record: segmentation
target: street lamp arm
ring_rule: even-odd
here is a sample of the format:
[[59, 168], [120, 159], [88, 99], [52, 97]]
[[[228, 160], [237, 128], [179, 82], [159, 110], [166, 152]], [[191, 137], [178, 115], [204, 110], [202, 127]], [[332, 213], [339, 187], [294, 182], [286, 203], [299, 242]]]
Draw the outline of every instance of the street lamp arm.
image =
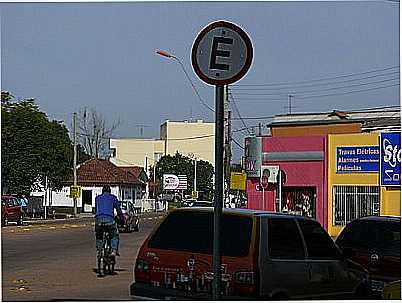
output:
[[159, 55], [176, 60], [180, 65], [183, 71], [191, 85], [194, 91], [201, 103], [203, 105], [209, 109], [210, 111], [214, 112], [214, 109], [211, 107], [202, 99], [189, 75], [186, 70], [183, 64], [179, 58], [165, 51], [159, 50], [158, 50], [155, 52]]

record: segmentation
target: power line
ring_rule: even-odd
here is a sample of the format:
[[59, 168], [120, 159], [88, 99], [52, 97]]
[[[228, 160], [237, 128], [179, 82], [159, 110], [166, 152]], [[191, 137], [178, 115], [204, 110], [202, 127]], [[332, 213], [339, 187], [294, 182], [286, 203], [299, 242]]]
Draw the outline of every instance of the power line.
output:
[[237, 142], [233, 137], [232, 140], [238, 147], [239, 147], [244, 150], [244, 148], [245, 147], [241, 146], [241, 144]]
[[[303, 100], [306, 99], [322, 97], [337, 96], [363, 92], [376, 90], [381, 89], [398, 86], [400, 85], [398, 82], [397, 84], [382, 86], [371, 88], [359, 90], [355, 90], [347, 92], [328, 94], [319, 95], [305, 96], [298, 96], [294, 94], [293, 95], [295, 99]], [[242, 101], [242, 100], [263, 101], [285, 101], [285, 99], [279, 99], [259, 98], [239, 98], [238, 100]]]
[[295, 99], [306, 99], [322, 97], [334, 96], [345, 95], [350, 94], [363, 92], [375, 90], [387, 88], [392, 87], [398, 86], [401, 84], [397, 83], [399, 84], [388, 85], [386, 86], [382, 86], [374, 88], [367, 89], [361, 90], [349, 91], [351, 92], [338, 93], [322, 95], [317, 95], [301, 97], [295, 96]]
[[295, 82], [286, 82], [278, 83], [258, 84], [253, 84], [235, 85], [231, 85], [234, 87], [239, 87], [268, 86], [272, 86], [291, 85], [304, 83], [317, 82], [328, 80], [344, 78], [351, 77], [358, 75], [370, 74], [371, 73], [389, 70], [399, 68], [399, 66], [394, 66], [392, 67], [384, 68], [380, 69], [372, 70], [364, 72], [347, 74], [333, 77], [329, 77], [317, 79], [308, 80]]
[[243, 119], [237, 106], [234, 98], [232, 93], [229, 93], [229, 94], [231, 97], [236, 111], [238, 116], [240, 119], [242, 123], [249, 133], [250, 134], [251, 134], [250, 129], [249, 131], [248, 127]]
[[[400, 77], [396, 78], [387, 79], [379, 81], [375, 81], [364, 83], [355, 84], [343, 86], [333, 87], [329, 88], [303, 91], [298, 91], [288, 90], [293, 94], [299, 94], [316, 92], [327, 91], [342, 89], [354, 87], [364, 86], [369, 85], [387, 82], [397, 80], [399, 80], [399, 78]], [[236, 94], [238, 95], [242, 95], [259, 96], [274, 95], [276, 94], [268, 93], [246, 93], [240, 92]], [[280, 95], [285, 95], [283, 94], [277, 94]]]
[[[310, 87], [323, 86], [336, 84], [341, 83], [347, 83], [352, 82], [369, 79], [395, 74], [399, 74], [399, 71], [394, 71], [396, 72], [393, 72], [381, 74], [370, 76], [358, 78], [339, 81], [333, 81], [324, 83], [310, 84], [296, 85], [292, 85], [293, 89], [295, 87], [303, 87], [301, 88]], [[286, 87], [278, 88], [254, 88], [256, 87], [248, 88], [241, 88], [233, 87], [235, 88], [231, 88], [231, 90], [240, 91], [247, 91], [251, 90], [256, 91], [286, 90], [290, 89]], [[273, 93], [269, 95], [279, 95], [284, 94], [286, 93]]]

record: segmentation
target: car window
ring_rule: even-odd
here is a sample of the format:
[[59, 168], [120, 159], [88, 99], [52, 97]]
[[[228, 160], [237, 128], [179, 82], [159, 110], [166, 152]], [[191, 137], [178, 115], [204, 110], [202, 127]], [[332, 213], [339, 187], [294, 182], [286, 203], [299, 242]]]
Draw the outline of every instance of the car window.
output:
[[1, 202], [2, 200], [2, 206], [6, 206], [7, 204], [7, 199], [6, 198], [2, 198]]
[[306, 244], [308, 257], [310, 259], [339, 259], [339, 252], [335, 244], [331, 238], [318, 222], [310, 220], [306, 220], [300, 219], [298, 221]]
[[[166, 218], [150, 240], [149, 247], [154, 248], [181, 251], [187, 251], [197, 253], [212, 254], [213, 242], [213, 213], [209, 212], [197, 213], [199, 212], [173, 212]], [[248, 255], [251, 240], [252, 228], [252, 219], [249, 217], [225, 214], [222, 217], [221, 241], [222, 255], [227, 256], [239, 257]]]
[[268, 250], [269, 256], [273, 259], [296, 259], [300, 260], [305, 258], [304, 248], [300, 232], [298, 228], [294, 219], [278, 218], [270, 218], [268, 221]]
[[20, 206], [21, 205], [20, 202], [17, 198], [13, 198], [13, 202], [14, 206]]

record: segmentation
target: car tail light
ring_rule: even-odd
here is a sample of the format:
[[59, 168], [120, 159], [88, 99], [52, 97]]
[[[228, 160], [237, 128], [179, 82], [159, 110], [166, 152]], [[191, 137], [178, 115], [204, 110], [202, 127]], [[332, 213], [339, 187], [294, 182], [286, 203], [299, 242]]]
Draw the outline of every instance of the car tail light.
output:
[[256, 279], [256, 275], [255, 272], [236, 272], [235, 275], [235, 292], [239, 295], [252, 295], [256, 293], [257, 291]]
[[141, 259], [137, 259], [135, 267], [135, 271], [142, 272], [148, 272], [149, 270], [149, 264], [148, 262]]

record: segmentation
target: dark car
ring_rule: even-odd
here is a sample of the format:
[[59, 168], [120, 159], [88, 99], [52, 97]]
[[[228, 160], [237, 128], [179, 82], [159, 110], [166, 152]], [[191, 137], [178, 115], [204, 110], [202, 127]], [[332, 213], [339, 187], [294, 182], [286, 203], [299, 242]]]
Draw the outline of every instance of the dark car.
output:
[[353, 260], [365, 267], [369, 272], [373, 293], [380, 296], [385, 283], [395, 281], [401, 279], [401, 264], [400, 260], [401, 254], [401, 244], [400, 240], [401, 224], [400, 217], [380, 216], [371, 216], [357, 219], [351, 222], [345, 227], [336, 240], [337, 245]]
[[22, 208], [17, 198], [13, 196], [3, 196], [1, 197], [2, 203], [1, 213], [2, 225], [4, 226], [8, 225], [9, 222], [16, 222], [18, 226], [19, 225], [23, 225], [23, 213]]
[[[317, 221], [299, 216], [241, 209], [224, 209], [221, 220], [222, 281], [222, 299], [232, 300], [285, 299], [291, 300], [324, 299], [347, 299], [367, 296], [368, 289], [366, 270], [354, 262], [344, 258], [332, 239]], [[143, 243], [136, 260], [134, 271], [135, 281], [130, 287], [131, 296], [165, 299], [169, 298], [190, 300], [211, 299], [211, 290], [213, 278], [212, 262], [214, 213], [212, 208], [204, 207], [177, 208], [168, 214]]]
[[129, 232], [134, 231], [138, 232], [139, 230], [139, 218], [136, 213], [134, 206], [134, 204], [130, 201], [119, 201], [120, 207], [122, 211], [124, 219], [124, 222], [120, 222], [119, 227], [121, 231]]

